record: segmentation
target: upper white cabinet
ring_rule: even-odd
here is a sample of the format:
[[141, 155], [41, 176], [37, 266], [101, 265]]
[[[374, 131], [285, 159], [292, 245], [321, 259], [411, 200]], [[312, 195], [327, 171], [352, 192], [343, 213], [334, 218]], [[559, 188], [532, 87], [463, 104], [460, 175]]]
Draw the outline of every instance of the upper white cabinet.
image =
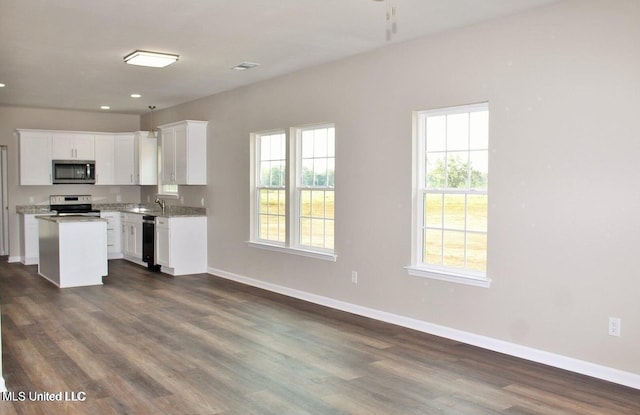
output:
[[95, 138], [96, 164], [96, 185], [153, 185], [157, 184], [157, 139], [147, 137], [147, 132], [141, 131], [134, 133], [96, 134]]
[[188, 120], [160, 126], [161, 154], [161, 180], [163, 184], [194, 185], [205, 185], [207, 181], [206, 160], [207, 122]]
[[46, 131], [22, 130], [18, 130], [19, 136], [19, 153], [20, 185], [52, 185], [52, 167], [51, 146], [52, 140], [50, 132]]
[[158, 139], [148, 137], [148, 132], [142, 131], [127, 133], [78, 132], [18, 129], [19, 139], [20, 185], [52, 185], [52, 160], [95, 160], [96, 174], [96, 185], [156, 185], [158, 174]]
[[110, 185], [115, 184], [115, 153], [114, 136], [105, 134], [104, 135], [95, 135], [95, 151], [96, 155], [95, 159], [96, 179], [95, 185]]
[[95, 160], [95, 139], [93, 134], [70, 132], [54, 132], [52, 135], [52, 159], [57, 160]]
[[135, 138], [137, 149], [137, 160], [138, 164], [137, 171], [137, 184], [144, 185], [157, 185], [158, 157], [157, 146], [158, 142], [157, 138], [148, 138], [148, 131], [140, 131], [135, 133]]
[[134, 134], [123, 134], [114, 136], [115, 172], [115, 184], [120, 185], [131, 185], [136, 184], [136, 151]]

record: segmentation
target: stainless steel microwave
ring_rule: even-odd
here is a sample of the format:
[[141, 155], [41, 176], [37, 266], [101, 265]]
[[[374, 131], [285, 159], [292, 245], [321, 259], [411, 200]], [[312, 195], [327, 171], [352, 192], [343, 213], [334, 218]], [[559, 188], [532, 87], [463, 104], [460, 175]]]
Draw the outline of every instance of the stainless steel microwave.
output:
[[52, 172], [53, 184], [95, 184], [95, 161], [91, 160], [52, 160]]

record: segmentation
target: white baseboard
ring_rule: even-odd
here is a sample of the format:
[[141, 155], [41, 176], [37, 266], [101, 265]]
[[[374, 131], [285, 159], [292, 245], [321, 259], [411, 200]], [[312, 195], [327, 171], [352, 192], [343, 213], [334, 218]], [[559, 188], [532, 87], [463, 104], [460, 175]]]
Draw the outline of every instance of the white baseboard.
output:
[[640, 374], [628, 372], [528, 347], [505, 341], [484, 336], [386, 312], [357, 305], [310, 293], [289, 288], [210, 267], [207, 273], [220, 277], [313, 303], [423, 332], [524, 359], [623, 385], [640, 390]]
[[19, 256], [9, 256], [8, 258], [8, 262], [11, 263], [21, 262], [21, 257]]

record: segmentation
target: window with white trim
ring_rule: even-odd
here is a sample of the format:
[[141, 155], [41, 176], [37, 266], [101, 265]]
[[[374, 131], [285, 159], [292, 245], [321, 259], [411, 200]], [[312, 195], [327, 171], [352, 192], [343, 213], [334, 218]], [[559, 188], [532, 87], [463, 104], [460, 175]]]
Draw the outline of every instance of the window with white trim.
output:
[[282, 131], [273, 133], [257, 135], [256, 140], [257, 157], [256, 174], [256, 199], [255, 203], [257, 208], [256, 239], [284, 245], [286, 241], [286, 158], [287, 150], [285, 133]]
[[335, 130], [332, 126], [309, 127], [297, 129], [297, 178], [296, 182], [297, 220], [297, 244], [301, 247], [333, 252], [334, 246], [335, 198]]
[[252, 134], [252, 163], [251, 233], [250, 246], [276, 250], [324, 259], [335, 260], [334, 240], [335, 218], [335, 128], [333, 124], [319, 125], [291, 128], [288, 134], [283, 130]]
[[416, 158], [415, 167], [414, 192], [415, 196], [412, 265], [408, 267], [410, 274], [487, 287], [491, 283], [487, 276], [488, 196], [488, 175], [489, 111], [486, 103], [419, 112], [415, 113], [416, 133], [414, 148]]

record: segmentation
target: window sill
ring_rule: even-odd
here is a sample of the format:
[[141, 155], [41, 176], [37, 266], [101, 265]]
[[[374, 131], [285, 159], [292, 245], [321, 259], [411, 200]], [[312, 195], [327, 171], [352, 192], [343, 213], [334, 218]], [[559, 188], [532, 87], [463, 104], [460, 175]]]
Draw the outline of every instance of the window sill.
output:
[[492, 281], [487, 277], [467, 275], [462, 273], [457, 273], [443, 270], [439, 270], [416, 266], [407, 266], [406, 268], [409, 275], [445, 281], [480, 287], [489, 288]]
[[265, 243], [263, 242], [247, 241], [248, 246], [261, 249], [308, 257], [316, 259], [324, 260], [333, 262], [337, 262], [337, 255], [330, 253], [315, 251], [308, 250], [297, 248], [288, 247], [272, 244]]

